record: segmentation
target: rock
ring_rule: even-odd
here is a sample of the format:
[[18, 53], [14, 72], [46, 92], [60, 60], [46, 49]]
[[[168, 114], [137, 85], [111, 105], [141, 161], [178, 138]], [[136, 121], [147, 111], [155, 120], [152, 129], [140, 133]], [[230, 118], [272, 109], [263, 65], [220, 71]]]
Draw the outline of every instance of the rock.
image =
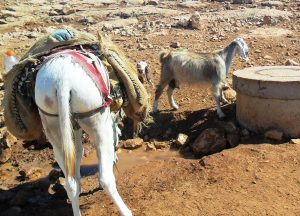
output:
[[149, 151], [150, 150], [151, 151], [155, 151], [156, 149], [156, 148], [154, 144], [155, 143], [149, 142], [147, 143], [146, 144], [146, 150]]
[[266, 54], [263, 58], [267, 60], [272, 60], [273, 58], [271, 56], [267, 55]]
[[1, 19], [0, 20], [0, 25], [4, 25], [10, 23], [6, 21], [7, 20]]
[[83, 18], [77, 21], [83, 25], [87, 25], [94, 24], [96, 23], [93, 17], [87, 17]]
[[62, 12], [63, 15], [67, 15], [74, 14], [76, 11], [76, 9], [72, 8], [64, 8], [63, 7]]
[[143, 143], [143, 139], [139, 138], [135, 138], [133, 139], [129, 139], [125, 141], [122, 143], [122, 147], [126, 149], [135, 149], [141, 147]]
[[170, 47], [175, 48], [179, 48], [180, 47], [180, 43], [178, 42], [172, 42], [170, 46]]
[[236, 101], [236, 91], [230, 88], [227, 89], [223, 91], [225, 97], [229, 102], [233, 102]]
[[168, 143], [164, 142], [162, 142], [154, 141], [154, 145], [156, 149], [164, 149], [168, 147]]
[[12, 154], [12, 150], [10, 148], [6, 148], [4, 149], [0, 148], [0, 164], [5, 163], [10, 159]]
[[278, 7], [283, 6], [283, 3], [280, 1], [263, 1], [262, 3], [261, 1], [261, 6], [270, 7]]
[[268, 130], [270, 131], [266, 131], [264, 135], [265, 137], [266, 138], [278, 141], [281, 141], [283, 137], [283, 132], [278, 130]]
[[220, 127], [227, 133], [238, 133], [238, 130], [236, 126], [233, 122], [229, 121], [231, 122], [227, 122], [221, 121], [220, 123]]
[[147, 47], [141, 43], [139, 43], [137, 48], [140, 50], [145, 50]]
[[290, 142], [292, 144], [300, 144], [300, 139], [299, 138], [297, 139], [291, 139]]
[[228, 143], [231, 148], [236, 147], [239, 143], [239, 136], [238, 134], [230, 133], [226, 135], [226, 138]]
[[220, 151], [226, 148], [226, 140], [223, 133], [222, 133], [216, 128], [210, 128], [206, 129], [202, 132], [191, 146], [194, 153], [199, 154], [203, 154], [207, 155], [208, 154], [212, 154]]
[[253, 2], [253, 0], [233, 0], [232, 3], [235, 4], [252, 4]]
[[178, 145], [181, 145], [182, 146], [186, 144], [188, 140], [188, 136], [186, 134], [180, 133], [178, 135], [175, 143]]
[[271, 16], [264, 16], [263, 19], [263, 24], [266, 25], [275, 25], [278, 21], [275, 17]]
[[300, 64], [297, 62], [291, 59], [288, 59], [284, 64], [287, 66], [300, 66]]
[[201, 22], [201, 17], [199, 13], [197, 12], [196, 12], [190, 17], [189, 22], [189, 27], [193, 29], [202, 29], [203, 27], [202, 23]]
[[27, 170], [23, 170], [19, 171], [20, 176], [20, 180], [22, 181], [26, 180], [30, 180], [33, 181], [38, 179], [41, 178], [43, 171], [41, 168], [36, 167], [32, 167]]
[[156, 6], [160, 3], [159, 2], [158, 0], [149, 0], [147, 3], [147, 5], [152, 5]]
[[51, 16], [58, 16], [60, 14], [55, 10], [51, 10], [48, 15]]
[[177, 27], [181, 27], [186, 28], [188, 27], [190, 23], [189, 19], [185, 18], [182, 18], [178, 20], [175, 26]]

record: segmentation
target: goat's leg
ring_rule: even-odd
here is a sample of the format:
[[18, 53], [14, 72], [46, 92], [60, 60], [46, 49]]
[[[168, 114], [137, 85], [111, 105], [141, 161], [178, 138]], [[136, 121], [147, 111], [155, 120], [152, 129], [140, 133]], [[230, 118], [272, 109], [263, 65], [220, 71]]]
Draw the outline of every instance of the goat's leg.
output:
[[109, 108], [107, 108], [101, 112], [96, 114], [90, 118], [82, 119], [80, 124], [84, 130], [88, 133], [94, 142], [97, 154], [99, 161], [99, 180], [103, 188], [110, 196], [120, 212], [124, 216], [131, 216], [132, 214], [131, 212], [125, 204], [118, 192], [116, 187], [116, 183], [115, 178], [113, 172], [113, 165], [115, 157], [114, 147], [113, 124], [110, 114]]
[[161, 95], [165, 87], [167, 86], [168, 82], [164, 81], [165, 82], [161, 82], [158, 86], [155, 93], [155, 99], [153, 105], [153, 110], [152, 108], [153, 113], [156, 113], [158, 108], [158, 102], [159, 98]]
[[[65, 176], [66, 182], [65, 186], [64, 186], [67, 192], [68, 197], [72, 204], [72, 207], [74, 216], [81, 216], [79, 205], [79, 204], [80, 182], [72, 177], [67, 175], [66, 173], [65, 166], [65, 161], [61, 144], [60, 138], [61, 136], [60, 127], [58, 127], [58, 119], [55, 117], [50, 117], [43, 115], [45, 114], [40, 113], [41, 118], [44, 129], [46, 136], [50, 142], [52, 144], [55, 158], [63, 172]], [[76, 175], [78, 175], [77, 172], [78, 168], [76, 171]]]
[[226, 99], [224, 95], [224, 91], [223, 88], [220, 88], [220, 93], [222, 102], [226, 104], [228, 104], [229, 103], [227, 99]]
[[173, 80], [169, 83], [168, 91], [167, 89], [169, 103], [172, 108], [176, 110], [178, 110], [179, 106], [176, 103], [173, 97], [173, 93], [175, 88], [176, 88], [176, 82], [177, 81]]
[[226, 115], [222, 112], [220, 102], [221, 97], [220, 86], [218, 85], [214, 85], [213, 83], [212, 88], [212, 92], [216, 103], [217, 109], [217, 114], [219, 118], [224, 118], [225, 116]]

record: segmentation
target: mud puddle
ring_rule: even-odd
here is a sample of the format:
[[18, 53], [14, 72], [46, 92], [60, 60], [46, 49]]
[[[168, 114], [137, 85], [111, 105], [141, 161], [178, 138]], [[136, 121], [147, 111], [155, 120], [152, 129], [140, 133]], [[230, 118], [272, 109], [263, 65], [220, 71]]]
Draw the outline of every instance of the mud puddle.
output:
[[[169, 150], [159, 151], [146, 151], [142, 149], [133, 150], [133, 151], [121, 149], [117, 151], [118, 160], [117, 164], [115, 168], [119, 174], [123, 173], [131, 168], [136, 166], [139, 165], [149, 164], [154, 161], [163, 160], [170, 159], [168, 158], [180, 157], [180, 154], [176, 151]], [[81, 176], [84, 177], [88, 176], [93, 175], [98, 172], [98, 159], [95, 151], [94, 151], [86, 157], [82, 159], [81, 164]]]

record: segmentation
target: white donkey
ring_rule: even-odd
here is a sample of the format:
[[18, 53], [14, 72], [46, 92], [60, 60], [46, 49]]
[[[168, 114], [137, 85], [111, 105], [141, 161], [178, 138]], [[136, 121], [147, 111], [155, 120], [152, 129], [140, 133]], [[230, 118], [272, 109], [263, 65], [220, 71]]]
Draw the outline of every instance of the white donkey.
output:
[[168, 93], [168, 97], [170, 106], [177, 110], [178, 106], [173, 98], [173, 92], [175, 88], [179, 86], [179, 83], [197, 84], [205, 82], [212, 84], [212, 90], [217, 106], [217, 113], [219, 118], [225, 117], [225, 116], [220, 107], [220, 99], [227, 103], [227, 101], [223, 94], [223, 88], [226, 84], [226, 80], [232, 60], [238, 49], [242, 59], [248, 59], [248, 46], [242, 38], [237, 38], [228, 45], [224, 49], [210, 53], [196, 53], [181, 49], [169, 52], [170, 53], [161, 53], [160, 59], [161, 63], [161, 79], [155, 93], [155, 98], [153, 106], [153, 112], [157, 112], [158, 104], [158, 100], [161, 95], [164, 88], [169, 84]]
[[[113, 166], [115, 158], [114, 145], [117, 141], [116, 128], [112, 118], [109, 106], [104, 106], [103, 94], [96, 85], [94, 80], [86, 72], [84, 66], [74, 60], [73, 56], [65, 55], [54, 55], [49, 57], [37, 73], [35, 88], [35, 100], [39, 110], [45, 133], [53, 147], [55, 158], [65, 175], [66, 181], [65, 189], [72, 204], [73, 214], [77, 216], [81, 215], [79, 206], [80, 182], [80, 162], [83, 150], [81, 138], [82, 133], [82, 129], [89, 134], [91, 141], [95, 146], [99, 162], [99, 171], [100, 175], [99, 180], [102, 186], [110, 196], [122, 215], [127, 216], [133, 215], [125, 204], [117, 191], [115, 179], [113, 172]], [[108, 77], [102, 78], [108, 86]], [[103, 65], [98, 63], [104, 71]]]

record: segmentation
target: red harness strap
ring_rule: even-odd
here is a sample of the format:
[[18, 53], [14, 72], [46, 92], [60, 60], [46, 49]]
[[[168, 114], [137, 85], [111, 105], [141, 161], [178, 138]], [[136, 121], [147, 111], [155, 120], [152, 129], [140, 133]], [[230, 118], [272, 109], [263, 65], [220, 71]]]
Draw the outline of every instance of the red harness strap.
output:
[[63, 50], [55, 53], [47, 57], [48, 60], [50, 58], [48, 57], [59, 56], [72, 56], [74, 60], [80, 64], [85, 70], [95, 83], [99, 90], [102, 94], [104, 101], [102, 107], [106, 107], [109, 106], [112, 101], [112, 99], [110, 96], [109, 84], [109, 80], [104, 81], [103, 76], [108, 72], [106, 71], [100, 71], [102, 68], [99, 66], [100, 62], [96, 62], [91, 58], [76, 50], [72, 50], [68, 49], [67, 50]]

